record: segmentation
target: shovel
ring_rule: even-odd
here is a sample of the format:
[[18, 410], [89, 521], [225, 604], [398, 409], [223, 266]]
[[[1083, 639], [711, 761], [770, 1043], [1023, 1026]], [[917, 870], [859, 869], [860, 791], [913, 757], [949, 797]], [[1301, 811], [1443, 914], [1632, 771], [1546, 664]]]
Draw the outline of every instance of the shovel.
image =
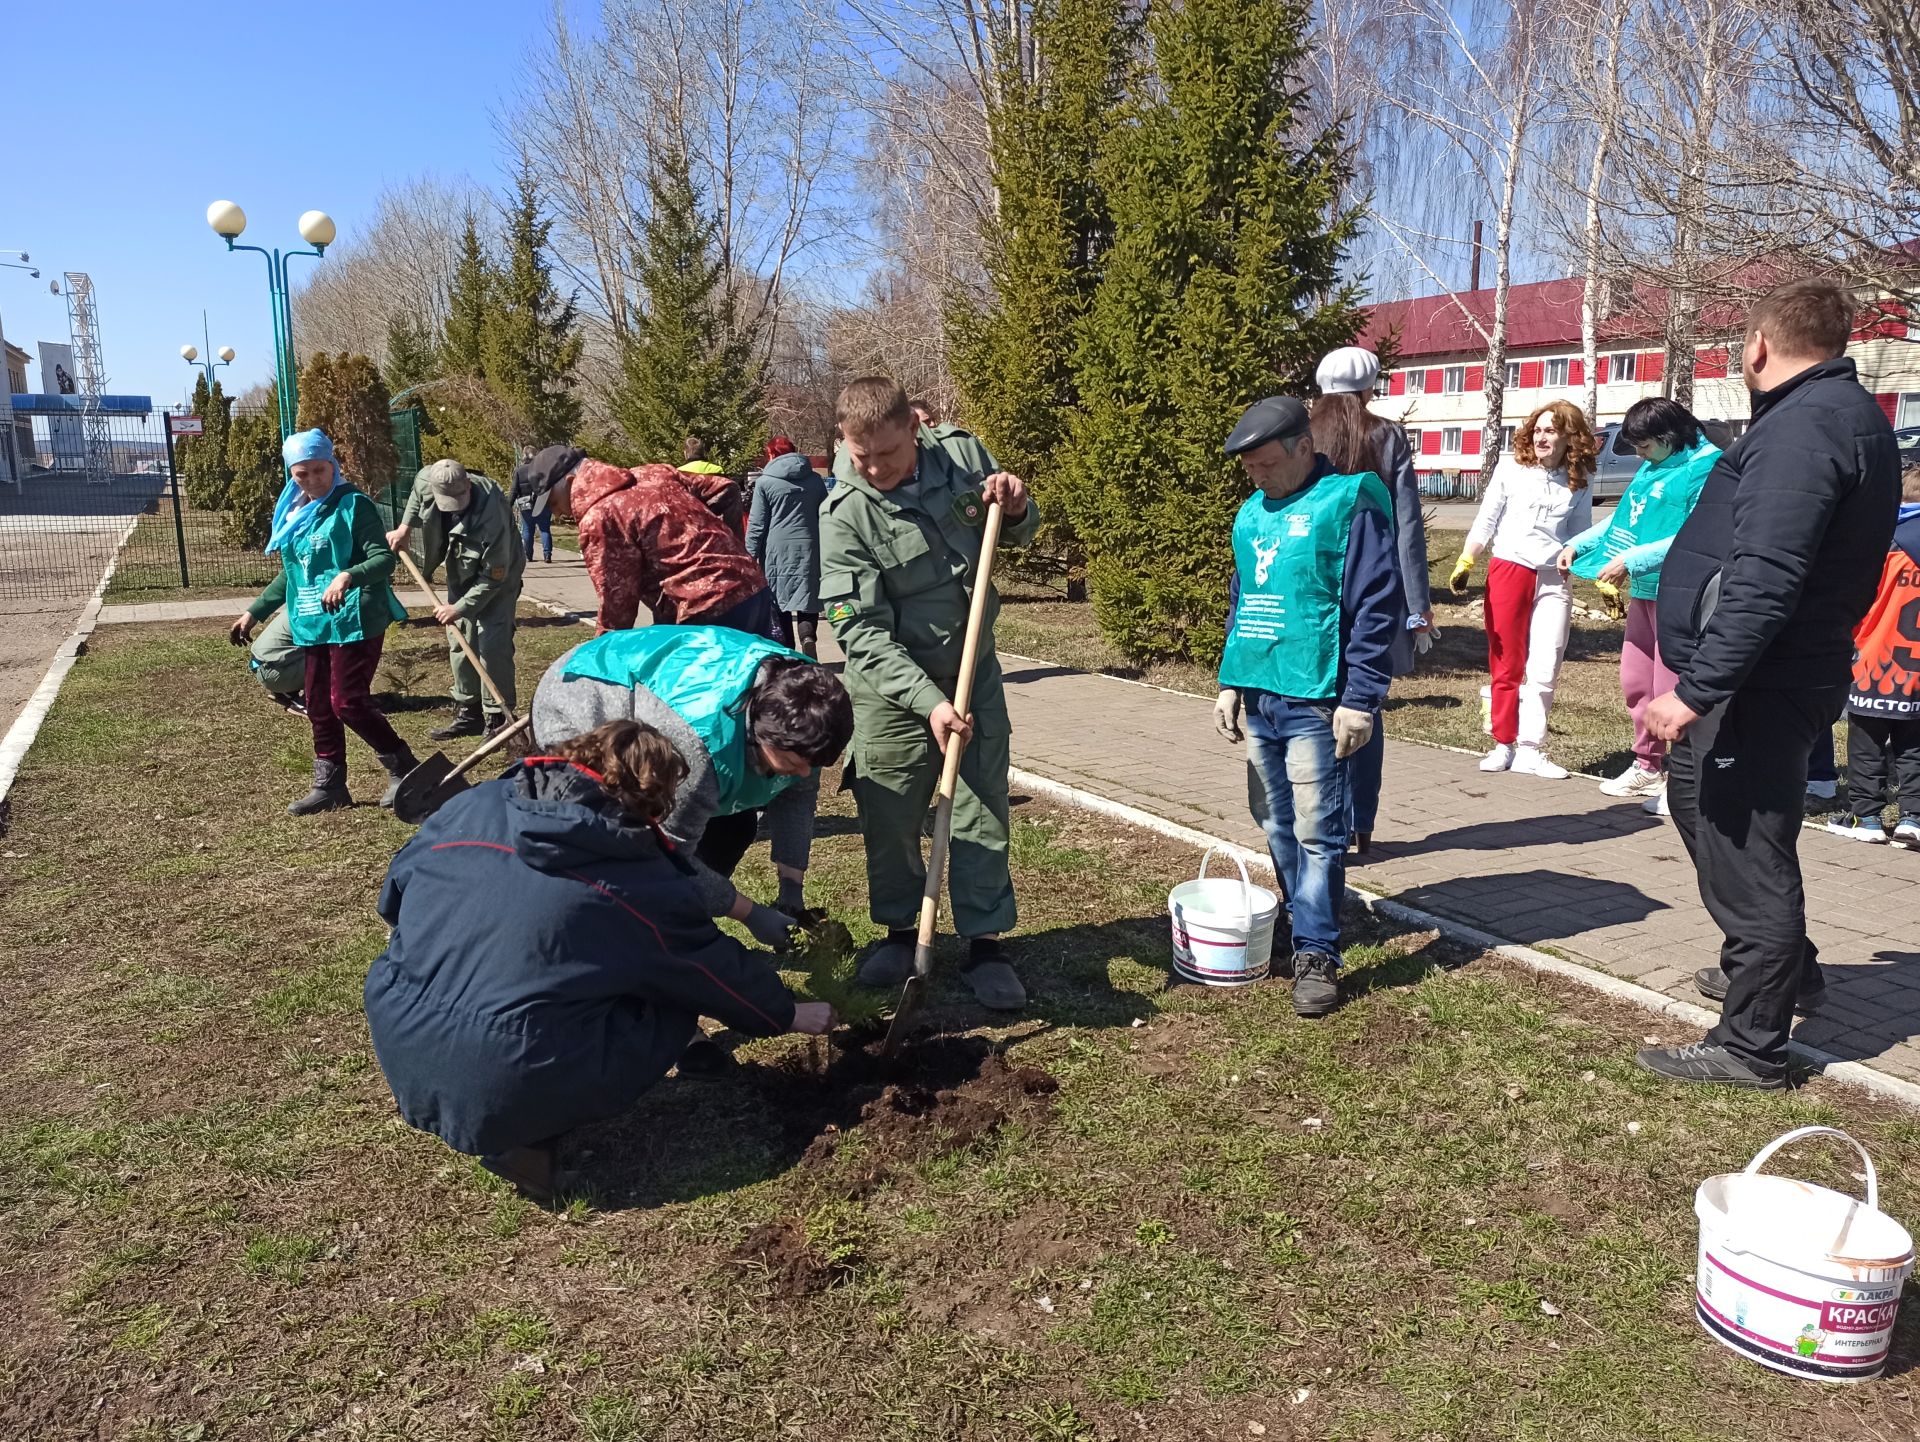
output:
[[[882, 1059], [892, 1059], [905, 1038], [913, 1018], [923, 1004], [931, 967], [933, 943], [951, 836], [952, 815], [960, 763], [966, 741], [955, 732], [947, 738], [914, 957], [914, 973], [906, 980], [882, 1047]], [[990, 591], [991, 571], [1002, 521], [1002, 507], [996, 502], [988, 506], [964, 642], [960, 672], [952, 705], [961, 719], [968, 717], [986, 601]]]
[[397, 790], [392, 807], [394, 815], [408, 824], [421, 824], [448, 801], [470, 787], [464, 776], [477, 763], [529, 729], [533, 719], [528, 716], [510, 723], [457, 765], [451, 764], [443, 753], [437, 752], [409, 771]]
[[[510, 723], [515, 719], [513, 708], [509, 705], [468, 641], [455, 624], [445, 626], [479, 675], [489, 694], [501, 708]], [[427, 596], [436, 609], [441, 603], [439, 596], [422, 574], [404, 546], [396, 552], [416, 583]]]

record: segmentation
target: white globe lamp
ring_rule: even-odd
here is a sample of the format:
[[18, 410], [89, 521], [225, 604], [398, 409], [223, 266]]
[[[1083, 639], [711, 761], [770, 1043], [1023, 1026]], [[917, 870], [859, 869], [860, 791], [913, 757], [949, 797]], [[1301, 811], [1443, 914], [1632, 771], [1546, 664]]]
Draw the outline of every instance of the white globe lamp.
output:
[[216, 234], [230, 240], [235, 239], [243, 233], [247, 224], [245, 214], [241, 207], [229, 200], [217, 200], [207, 208], [207, 222]]
[[299, 219], [298, 229], [303, 239], [318, 249], [323, 249], [334, 242], [337, 232], [335, 224], [326, 213], [316, 210], [305, 212]]

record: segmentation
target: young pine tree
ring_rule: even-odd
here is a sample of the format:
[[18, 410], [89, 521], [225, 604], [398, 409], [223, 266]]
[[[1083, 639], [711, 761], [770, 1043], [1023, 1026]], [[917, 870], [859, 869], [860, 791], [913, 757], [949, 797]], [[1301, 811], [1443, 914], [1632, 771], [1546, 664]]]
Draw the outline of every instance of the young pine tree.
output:
[[620, 375], [606, 396], [610, 412], [636, 450], [650, 460], [679, 464], [682, 438], [693, 434], [707, 440], [709, 458], [730, 469], [744, 463], [759, 444], [766, 426], [764, 366], [757, 357], [757, 328], [740, 322], [729, 278], [716, 253], [717, 223], [704, 212], [684, 154], [671, 152], [661, 155], [650, 181], [652, 206], [637, 259], [641, 292], [620, 358]]
[[1126, 89], [1141, 37], [1140, 11], [1127, 0], [1041, 0], [1030, 17], [1038, 73], [1028, 75], [1016, 59], [1007, 66], [991, 117], [993, 178], [999, 201], [998, 218], [987, 226], [983, 259], [991, 293], [983, 300], [959, 297], [948, 307], [947, 324], [965, 417], [1004, 465], [1029, 481], [1044, 516], [1044, 533], [1016, 559], [1072, 576], [1083, 562], [1077, 535], [1056, 491], [1069, 417], [1080, 403], [1074, 356], [1076, 330], [1093, 302], [1102, 257], [1111, 243], [1112, 222], [1097, 163]]
[[1351, 340], [1361, 324], [1357, 287], [1340, 284], [1337, 269], [1358, 217], [1335, 209], [1346, 166], [1335, 131], [1313, 133], [1297, 102], [1310, 19], [1308, 0], [1187, 0], [1150, 13], [1153, 75], [1140, 77], [1134, 101], [1112, 130], [1099, 170], [1112, 210], [1115, 236], [1091, 307], [1080, 325], [1076, 366], [1082, 410], [1074, 417], [1062, 490], [1089, 556], [1088, 572], [1097, 620], [1107, 637], [1134, 659], [1181, 657], [1212, 663], [1223, 646], [1233, 516], [1251, 489], [1221, 445], [1243, 408], [1262, 395], [1290, 392], [1304, 398], [1319, 355]]
[[574, 298], [561, 299], [554, 284], [548, 250], [552, 221], [542, 217], [539, 191], [529, 163], [523, 162], [513, 203], [506, 213], [505, 257], [491, 287], [493, 302], [486, 314], [481, 341], [482, 373], [495, 394], [524, 422], [525, 440], [538, 447], [572, 440], [580, 425], [581, 405], [574, 393], [575, 375], [585, 341], [577, 332], [577, 311]]

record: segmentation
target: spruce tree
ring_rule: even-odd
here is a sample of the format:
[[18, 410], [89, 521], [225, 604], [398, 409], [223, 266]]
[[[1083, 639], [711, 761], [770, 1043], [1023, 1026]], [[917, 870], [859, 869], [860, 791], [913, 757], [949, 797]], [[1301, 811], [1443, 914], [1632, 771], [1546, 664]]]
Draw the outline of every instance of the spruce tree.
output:
[[1298, 100], [1310, 20], [1308, 0], [1187, 0], [1150, 13], [1153, 74], [1140, 76], [1134, 99], [1112, 127], [1100, 168], [1116, 236], [1090, 309], [1080, 326], [1076, 365], [1082, 410], [1074, 417], [1062, 492], [1085, 545], [1096, 616], [1104, 634], [1134, 659], [1182, 657], [1213, 663], [1223, 646], [1232, 519], [1251, 488], [1221, 444], [1244, 407], [1265, 394], [1306, 394], [1318, 356], [1350, 341], [1361, 324], [1357, 287], [1340, 284], [1337, 269], [1358, 217], [1336, 209], [1347, 171], [1337, 131], [1314, 131]]
[[440, 338], [429, 319], [405, 312], [396, 312], [388, 320], [385, 363], [382, 372], [391, 393], [396, 395], [434, 379], [440, 374]]
[[610, 412], [636, 450], [650, 460], [679, 463], [683, 438], [694, 434], [707, 441], [709, 458], [730, 470], [747, 462], [765, 434], [765, 367], [757, 356], [758, 327], [741, 322], [730, 280], [718, 255], [716, 221], [704, 211], [685, 154], [671, 151], [659, 155], [649, 183], [651, 206], [637, 260], [640, 294], [620, 357], [620, 375], [606, 396]]
[[203, 371], [193, 390], [193, 413], [203, 421], [203, 435], [176, 443], [176, 460], [188, 502], [193, 507], [205, 510], [219, 510], [225, 506], [233, 477], [226, 455], [230, 403], [217, 379], [210, 391]]
[[456, 269], [447, 294], [447, 315], [441, 347], [441, 369], [443, 374], [481, 376], [483, 369], [484, 343], [495, 283], [495, 270], [481, 242], [475, 216], [467, 214]]
[[1080, 404], [1074, 361], [1075, 332], [1092, 302], [1113, 226], [1097, 165], [1142, 38], [1138, 7], [1125, 0], [1041, 0], [1031, 15], [1035, 74], [1028, 75], [1015, 56], [1005, 69], [990, 122], [998, 217], [986, 227], [983, 261], [990, 287], [987, 298], [956, 297], [948, 309], [947, 324], [965, 419], [988, 443], [999, 461], [1028, 481], [1041, 507], [1045, 527], [1035, 545], [1009, 557], [1015, 564], [1069, 575], [1070, 595], [1079, 588], [1080, 544], [1056, 490], [1069, 416]]
[[482, 373], [497, 396], [524, 421], [527, 438], [536, 447], [570, 441], [580, 426], [581, 406], [573, 391], [584, 340], [577, 332], [577, 308], [573, 296], [562, 300], [554, 284], [548, 248], [553, 221], [542, 216], [538, 187], [529, 162], [523, 161], [512, 206], [506, 211], [505, 258], [495, 277], [482, 335]]

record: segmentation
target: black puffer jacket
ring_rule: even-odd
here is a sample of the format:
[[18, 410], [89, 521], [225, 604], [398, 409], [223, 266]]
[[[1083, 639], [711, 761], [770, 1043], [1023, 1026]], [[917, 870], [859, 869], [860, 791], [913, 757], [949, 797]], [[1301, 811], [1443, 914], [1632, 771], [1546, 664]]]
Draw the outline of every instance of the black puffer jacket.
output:
[[1890, 424], [1874, 398], [1857, 383], [1854, 361], [1844, 357], [1819, 363], [1770, 391], [1753, 394], [1753, 424], [1717, 461], [1664, 563], [1658, 596], [1660, 657], [1678, 675], [1676, 694], [1702, 715], [1743, 688], [1770, 690], [1845, 686], [1850, 674], [1853, 628], [1872, 601], [1893, 528], [1900, 490], [1898, 453]]

